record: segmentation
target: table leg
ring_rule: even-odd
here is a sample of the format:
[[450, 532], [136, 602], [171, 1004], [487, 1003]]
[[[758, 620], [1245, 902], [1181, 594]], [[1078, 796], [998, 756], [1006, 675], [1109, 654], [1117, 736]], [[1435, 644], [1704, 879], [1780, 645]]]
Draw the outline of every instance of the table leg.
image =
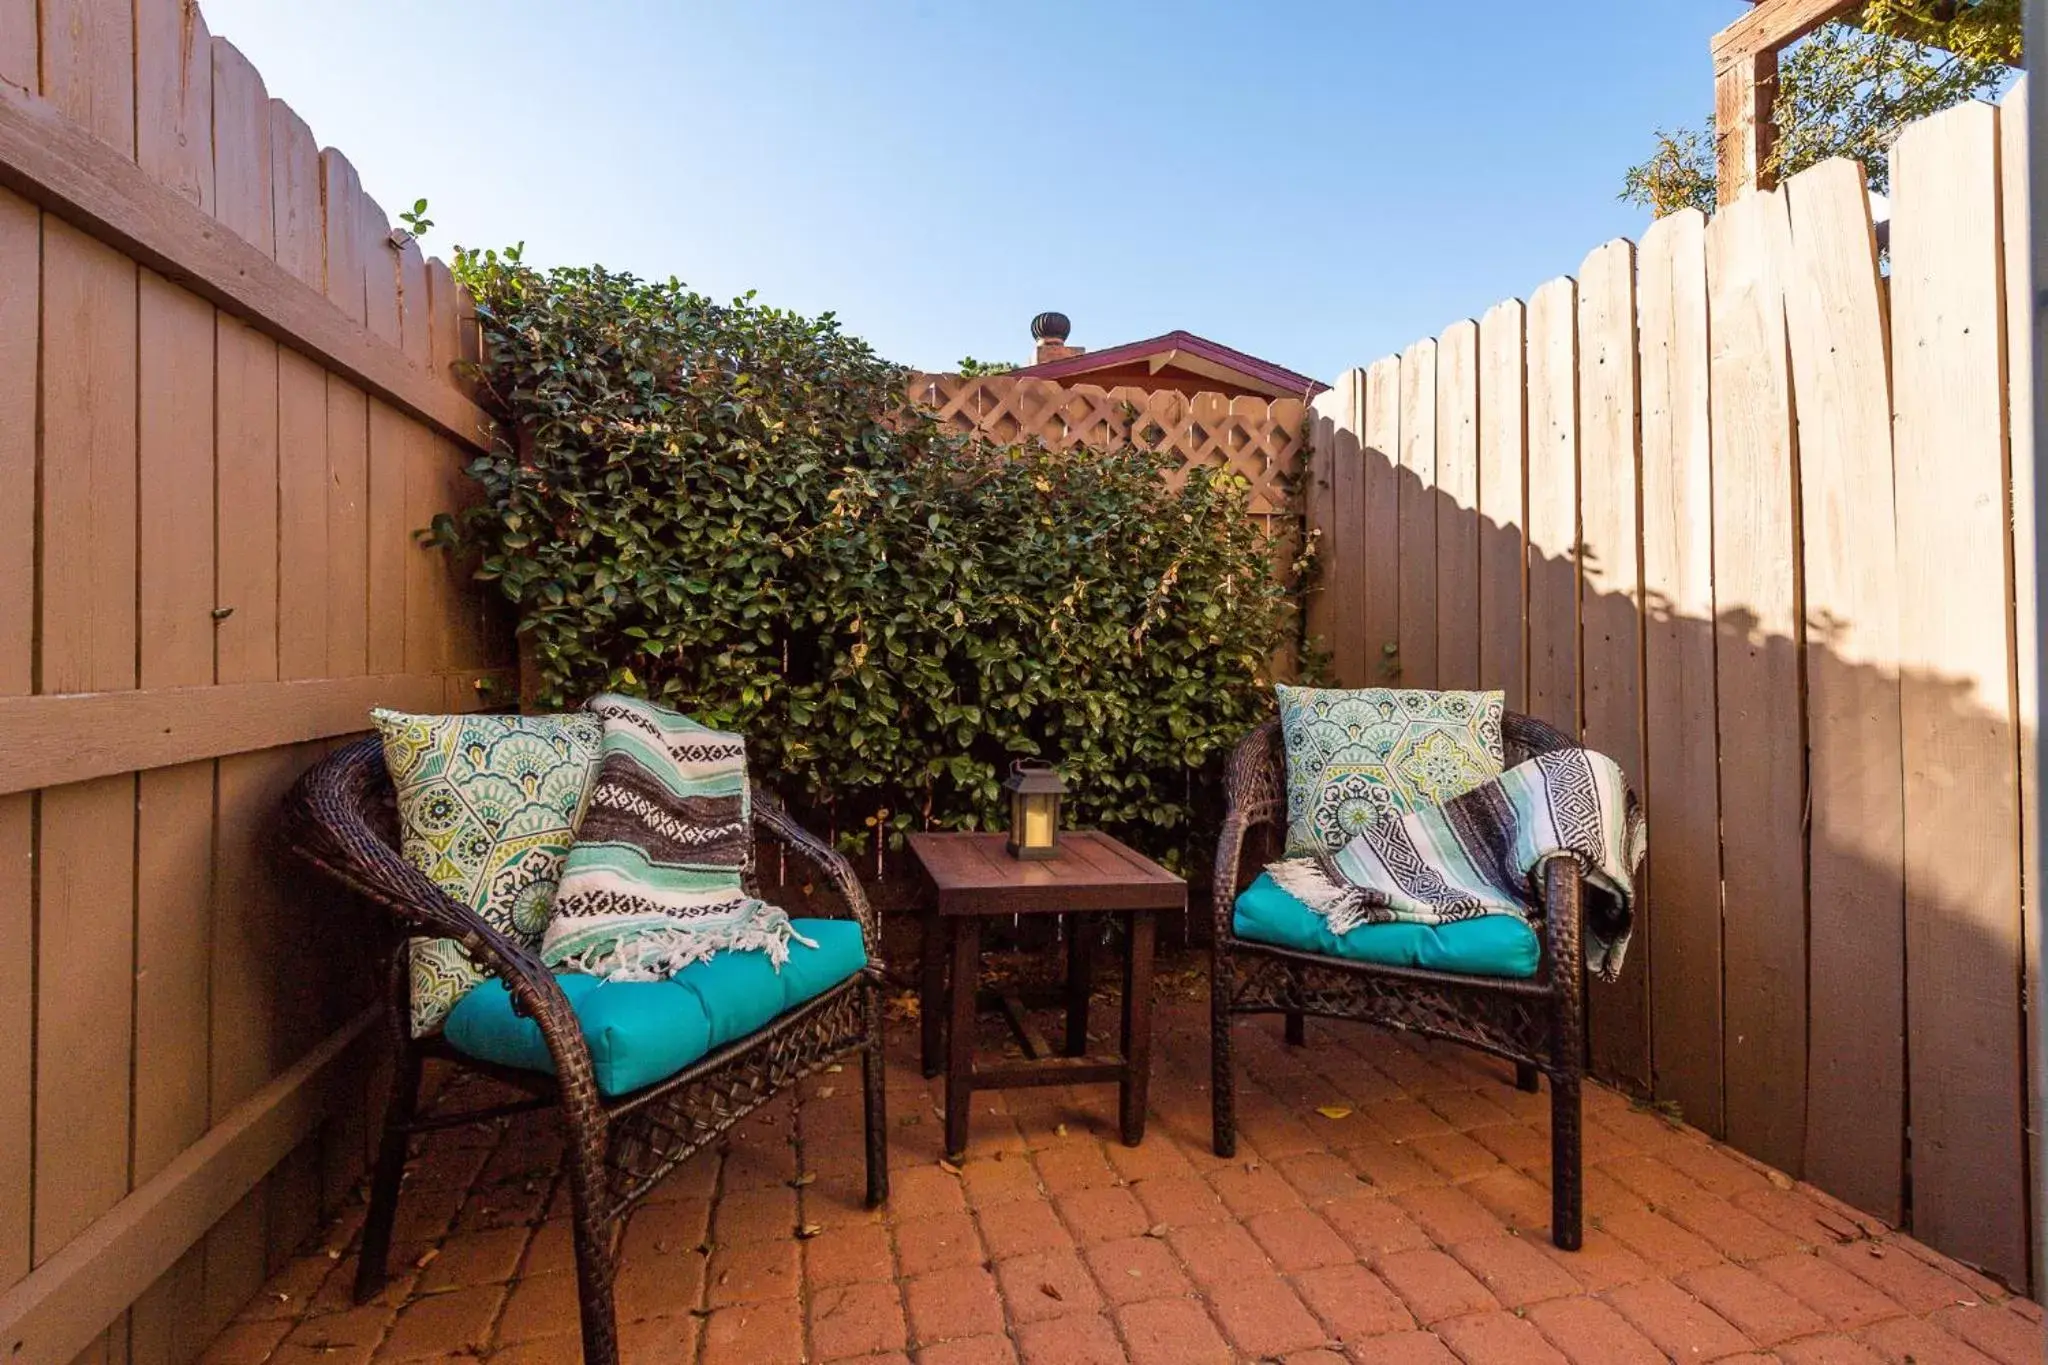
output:
[[1093, 973], [1093, 917], [1079, 913], [1065, 915], [1067, 939], [1067, 961], [1065, 1055], [1069, 1057], [1084, 1057], [1088, 1050], [1088, 1022]]
[[973, 916], [958, 916], [945, 921], [952, 942], [947, 1079], [945, 1148], [950, 1159], [962, 1160], [967, 1146], [969, 1113], [973, 1086], [973, 1060], [981, 930], [980, 920]]
[[1120, 1121], [1122, 1142], [1134, 1147], [1143, 1141], [1148, 1095], [1152, 980], [1155, 927], [1155, 912], [1141, 911], [1130, 915], [1124, 973], [1122, 1039], [1125, 1073], [1120, 1088]]
[[942, 1066], [942, 1031], [946, 1007], [945, 982], [945, 940], [943, 924], [935, 908], [928, 908], [923, 914], [919, 1011], [921, 1028], [921, 1062], [923, 1075], [928, 1079], [938, 1075]]

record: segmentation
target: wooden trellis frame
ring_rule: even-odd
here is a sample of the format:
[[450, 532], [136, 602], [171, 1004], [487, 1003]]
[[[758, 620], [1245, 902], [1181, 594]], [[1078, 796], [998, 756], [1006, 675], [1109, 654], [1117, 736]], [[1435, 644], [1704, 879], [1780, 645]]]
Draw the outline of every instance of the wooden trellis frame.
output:
[[1778, 52], [1826, 23], [1860, 10], [1863, 0], [1757, 0], [1752, 11], [1716, 34], [1711, 43], [1715, 72], [1717, 200], [1725, 205], [1753, 188], [1771, 188], [1770, 162], [1776, 135], [1773, 111], [1777, 90]]

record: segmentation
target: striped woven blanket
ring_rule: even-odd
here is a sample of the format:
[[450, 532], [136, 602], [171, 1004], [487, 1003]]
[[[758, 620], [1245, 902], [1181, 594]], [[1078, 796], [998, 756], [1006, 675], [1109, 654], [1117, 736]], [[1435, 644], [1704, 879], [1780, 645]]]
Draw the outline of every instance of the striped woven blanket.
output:
[[1588, 971], [1609, 982], [1618, 976], [1632, 925], [1636, 879], [1647, 844], [1641, 806], [1614, 760], [1585, 749], [1568, 749], [1541, 754], [1466, 793], [1415, 813], [1390, 812], [1371, 823], [1337, 852], [1281, 861], [1266, 869], [1280, 886], [1326, 919], [1332, 932], [1341, 935], [1361, 925], [1399, 921], [1440, 924], [1491, 914], [1517, 914], [1541, 926], [1540, 888], [1544, 864], [1557, 857], [1577, 860], [1586, 879], [1582, 924]]
[[748, 894], [744, 880], [753, 849], [744, 740], [637, 699], [605, 693], [586, 704], [602, 721], [599, 769], [564, 868], [542, 945], [543, 960], [549, 965], [615, 980], [658, 980], [723, 950], [764, 950], [778, 969], [787, 958], [791, 939], [815, 946], [795, 933], [787, 913]]

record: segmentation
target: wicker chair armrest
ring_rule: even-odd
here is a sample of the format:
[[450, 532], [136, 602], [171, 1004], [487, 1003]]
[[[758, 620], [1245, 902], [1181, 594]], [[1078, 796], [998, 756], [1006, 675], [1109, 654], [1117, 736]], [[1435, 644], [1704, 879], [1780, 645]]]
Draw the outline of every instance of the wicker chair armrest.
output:
[[880, 943], [875, 917], [854, 868], [844, 856], [810, 833], [790, 816], [780, 800], [757, 785], [752, 790], [752, 813], [756, 830], [770, 835], [818, 872], [831, 886], [850, 915], [859, 924], [871, 961], [879, 953]]
[[1246, 835], [1263, 826], [1281, 827], [1284, 820], [1284, 774], [1275, 759], [1279, 723], [1275, 720], [1262, 723], [1236, 745], [1226, 768], [1226, 809], [1218, 839], [1211, 890], [1214, 930], [1219, 936], [1229, 932]]
[[380, 741], [374, 734], [338, 750], [304, 774], [285, 799], [283, 821], [286, 847], [301, 859], [387, 912], [407, 934], [454, 938], [479, 967], [504, 982], [517, 1012], [540, 1023], [565, 1093], [579, 1082], [596, 1095], [588, 1049], [569, 1002], [551, 971], [529, 950], [493, 927], [477, 911], [451, 898], [396, 850], [371, 822], [381, 786], [387, 785]]
[[1552, 857], [1543, 864], [1539, 892], [1544, 913], [1543, 950], [1555, 980], [1560, 973], [1569, 973], [1568, 979], [1575, 983], [1584, 972], [1582, 925], [1584, 879], [1579, 864], [1569, 856]]

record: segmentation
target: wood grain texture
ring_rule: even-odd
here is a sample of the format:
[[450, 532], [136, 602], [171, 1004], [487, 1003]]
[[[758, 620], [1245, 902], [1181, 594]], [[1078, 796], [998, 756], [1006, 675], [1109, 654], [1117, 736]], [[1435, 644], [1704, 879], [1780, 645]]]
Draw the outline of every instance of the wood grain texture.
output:
[[[145, 689], [210, 685], [214, 678], [215, 505], [214, 492], [215, 309], [145, 270], [141, 276], [138, 415], [140, 500], [148, 514], [139, 520], [140, 686]], [[207, 911], [211, 886], [214, 768], [208, 760], [141, 774], [138, 793], [135, 946], [135, 1086], [133, 1180], [147, 1180], [204, 1131], [206, 1123], [207, 1035]]]
[[134, 160], [136, 101], [133, 0], [40, 0], [40, 91], [67, 119], [130, 161]]
[[1436, 581], [1438, 686], [1468, 691], [1480, 687], [1480, 529], [1478, 501], [1479, 391], [1479, 325], [1469, 320], [1449, 326], [1437, 341], [1436, 410], [1437, 461]]
[[[33, 206], [0, 190], [0, 479], [13, 488], [35, 487], [37, 461], [35, 412], [40, 288], [40, 216]], [[33, 796], [22, 794], [0, 798], [0, 1097], [28, 1097], [33, 1087], [34, 968]], [[22, 1102], [0, 1102], [0, 1285], [11, 1284], [29, 1270], [33, 1179], [31, 1106]], [[17, 696], [33, 690], [35, 616], [33, 591], [0, 594], [0, 693]], [[18, 496], [0, 503], [0, 580], [21, 586], [35, 583], [35, 500]]]
[[217, 594], [219, 609], [230, 613], [216, 625], [217, 675], [221, 682], [249, 682], [278, 677], [279, 595], [279, 348], [275, 342], [227, 315], [217, 315], [216, 356], [217, 433], [215, 502], [219, 529]]
[[[247, 1190], [301, 1142], [347, 1093], [348, 1069], [339, 1064], [376, 1020], [366, 1011], [330, 1036], [234, 1110], [68, 1249], [41, 1265], [35, 1274], [0, 1295], [0, 1333], [16, 1344], [11, 1357], [23, 1365], [62, 1365], [165, 1271], [198, 1236], [232, 1212]], [[254, 1243], [261, 1258], [260, 1216]], [[185, 1307], [196, 1316], [201, 1305], [192, 1302]]]
[[1578, 513], [1578, 440], [1576, 398], [1575, 284], [1568, 277], [1547, 282], [1534, 293], [1527, 310], [1528, 538], [1528, 590], [1529, 713], [1576, 737], [1579, 732]]
[[39, 88], [38, 63], [39, 52], [37, 10], [39, 0], [0, 0], [0, 81], [24, 91], [33, 92]]
[[212, 51], [206, 24], [194, 0], [134, 0], [137, 164], [143, 171], [208, 213], [212, 210], [214, 191], [212, 124]]
[[1645, 799], [1648, 822], [1657, 831], [1649, 852], [1647, 897], [1656, 918], [1650, 962], [1654, 1094], [1679, 1105], [1687, 1121], [1715, 1135], [1724, 1135], [1721, 915], [1717, 724], [1715, 690], [1716, 626], [1713, 580], [1714, 522], [1709, 416], [1708, 313], [1704, 218], [1690, 210], [1661, 219], [1646, 234], [1638, 252], [1639, 365], [1642, 424], [1642, 529], [1645, 599]]
[[1401, 399], [1401, 360], [1388, 355], [1366, 369], [1362, 408], [1363, 544], [1365, 567], [1364, 602], [1364, 677], [1353, 686], [1393, 686], [1399, 683], [1401, 553], [1400, 546], [1399, 467]]
[[42, 398], [44, 535], [40, 691], [79, 691], [134, 684], [136, 651], [136, 269], [132, 263], [54, 218], [44, 218]]
[[1708, 226], [1716, 606], [1719, 616], [1717, 675], [1724, 867], [1724, 1055], [1728, 1137], [1745, 1150], [1796, 1176], [1803, 1162], [1807, 1040], [1804, 800], [1801, 641], [1795, 578], [1798, 478], [1794, 455], [1781, 274], [1790, 246], [1784, 199], [1762, 192], [1725, 207]]
[[1908, 1084], [1913, 1130], [1913, 1214], [1915, 1235], [2004, 1276], [2022, 1277], [2028, 1264], [2023, 1203], [2011, 1195], [2024, 1181], [2021, 1027], [2016, 989], [2021, 963], [2016, 741], [2010, 691], [2003, 373], [1996, 109], [1966, 104], [1912, 127], [1894, 147], [1891, 302], [1900, 544], [1907, 1019], [1912, 1038]]
[[1437, 353], [1434, 339], [1424, 339], [1408, 347], [1400, 361], [1399, 469], [1396, 480], [1399, 523], [1399, 622], [1396, 659], [1400, 686], [1433, 689], [1438, 686], [1437, 633], [1438, 624], [1436, 438]]
[[328, 376], [295, 352], [280, 347], [277, 356], [278, 450], [278, 665], [281, 678], [324, 677], [329, 659], [330, 566], [329, 562], [330, 506]]
[[234, 44], [216, 36], [210, 42], [211, 66], [214, 201], [208, 209], [220, 223], [265, 258], [272, 254], [276, 240], [272, 214], [272, 167], [270, 102], [261, 76]]
[[1314, 398], [1310, 407], [1309, 436], [1303, 503], [1304, 532], [1318, 570], [1303, 600], [1305, 642], [1310, 651], [1331, 655], [1334, 666], [1333, 583], [1340, 566], [1339, 547], [1335, 539], [1335, 457], [1337, 422], [1343, 398], [1342, 382]]
[[[474, 692], [480, 679], [497, 688], [511, 681], [501, 669], [450, 673], [402, 674], [250, 682], [143, 690], [125, 688], [83, 694], [0, 696], [0, 743], [23, 746], [22, 759], [0, 770], [0, 794], [77, 782], [128, 771], [170, 766], [335, 738], [364, 730], [368, 708], [385, 703], [401, 709], [430, 710], [440, 705], [451, 679], [459, 693]], [[88, 726], [109, 727], [106, 733], [87, 733]]]
[[1809, 1089], [1805, 1165], [1807, 1177], [1858, 1207], [1897, 1223], [1903, 1213], [1905, 1020], [1899, 992], [1871, 990], [1871, 982], [1898, 982], [1904, 973], [1903, 805], [1898, 658], [1899, 592], [1891, 430], [1891, 391], [1882, 288], [1862, 167], [1839, 159], [1808, 170], [1785, 184], [1793, 244], [1785, 290], [1801, 476], [1809, 776]]
[[1326, 573], [1330, 649], [1335, 677], [1341, 686], [1368, 686], [1369, 668], [1366, 620], [1367, 588], [1370, 558], [1366, 550], [1367, 522], [1367, 480], [1363, 432], [1366, 372], [1355, 368], [1341, 375], [1334, 391], [1340, 396], [1333, 411], [1332, 481], [1334, 513]]
[[[2025, 453], [2035, 430], [2034, 406], [2035, 320], [2032, 310], [2034, 271], [2032, 257], [2028, 78], [2021, 76], [2002, 100], [2000, 116], [2001, 215], [2008, 357], [2007, 382], [2014, 577], [2014, 696], [2019, 744], [2022, 879], [2023, 1013], [2030, 1022], [2025, 1039], [2029, 1113], [2042, 1113], [2040, 902], [2042, 895], [2039, 812], [2040, 698], [2039, 582], [2036, 568], [2040, 529], [2035, 520], [2036, 469]], [[2031, 1283], [2037, 1296], [2048, 1292], [2048, 1219], [2034, 1218], [2030, 1250]], [[2044, 1148], [2038, 1123], [2028, 1149], [2030, 1172], [2038, 1185]]]
[[[397, 350], [380, 344], [368, 331], [315, 292], [297, 283], [271, 259], [267, 245], [255, 245], [141, 171], [129, 159], [83, 131], [48, 101], [0, 84], [0, 186], [67, 218], [131, 258], [245, 319], [476, 450], [488, 447], [488, 421], [465, 392], [421, 373]], [[215, 62], [215, 143], [235, 132], [222, 115], [223, 63]], [[226, 201], [230, 188], [221, 182], [222, 157], [216, 156], [216, 196]], [[252, 168], [248, 179], [268, 178], [270, 162], [265, 158], [260, 175]]]
[[1527, 665], [1526, 632], [1527, 512], [1525, 310], [1520, 300], [1508, 300], [1487, 311], [1479, 326], [1479, 459], [1478, 492], [1481, 521], [1479, 561], [1480, 682], [1483, 687], [1503, 690], [1508, 709], [1526, 710]]
[[314, 289], [323, 289], [325, 277], [325, 231], [319, 146], [308, 125], [284, 101], [271, 99], [266, 111], [271, 169], [269, 184], [276, 263], [294, 278]]
[[[39, 690], [132, 690], [137, 682], [137, 273], [133, 263], [61, 223], [46, 219], [43, 234], [41, 637]], [[124, 774], [45, 791], [41, 796], [37, 875], [35, 1140], [38, 1152], [63, 1152], [62, 1160], [37, 1162], [32, 1256], [40, 1264], [128, 1192], [135, 850], [135, 778]]]
[[[1593, 251], [1582, 264], [1577, 291], [1582, 535], [1581, 591], [1582, 705], [1585, 743], [1614, 759], [1639, 791], [1644, 776], [1641, 551], [1638, 518], [1640, 492], [1635, 250], [1632, 243], [1617, 239]], [[1651, 1089], [1648, 965], [1653, 953], [1655, 918], [1646, 903], [1620, 979], [1609, 988], [1588, 992], [1589, 1056], [1595, 1074], [1641, 1095]]]
[[323, 564], [327, 601], [325, 676], [353, 676], [367, 671], [369, 580], [369, 525], [368, 408], [363, 391], [330, 374], [326, 378], [325, 556]]

